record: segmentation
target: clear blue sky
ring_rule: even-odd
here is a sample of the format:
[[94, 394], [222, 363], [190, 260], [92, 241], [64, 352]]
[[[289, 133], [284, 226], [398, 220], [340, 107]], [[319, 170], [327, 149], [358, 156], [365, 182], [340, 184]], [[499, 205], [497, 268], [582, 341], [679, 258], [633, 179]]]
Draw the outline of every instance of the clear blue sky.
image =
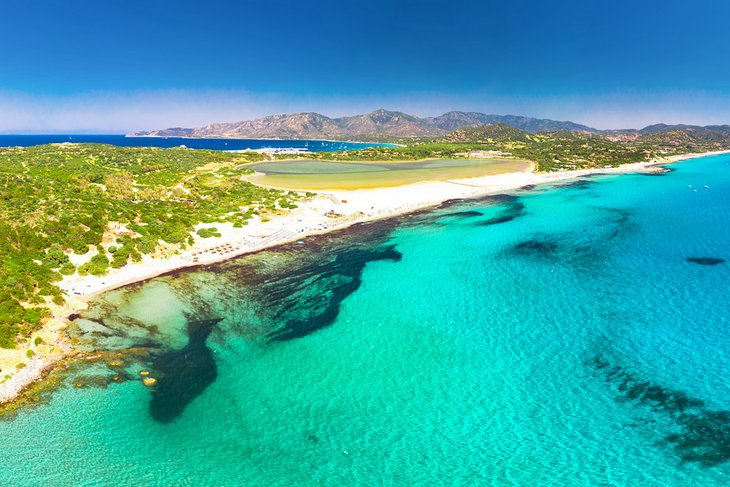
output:
[[133, 128], [239, 119], [278, 111], [309, 110], [336, 115], [383, 107], [431, 115], [454, 108], [574, 119], [599, 126], [638, 125], [655, 121], [730, 122], [730, 39], [727, 34], [730, 2], [716, 1], [479, 1], [204, 1], [158, 1], [3, 0], [0, 10], [0, 129]]

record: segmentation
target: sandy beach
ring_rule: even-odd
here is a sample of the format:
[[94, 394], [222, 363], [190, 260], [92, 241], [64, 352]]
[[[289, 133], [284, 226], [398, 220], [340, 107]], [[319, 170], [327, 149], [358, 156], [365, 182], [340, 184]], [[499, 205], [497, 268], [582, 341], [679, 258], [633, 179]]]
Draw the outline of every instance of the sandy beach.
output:
[[106, 276], [66, 276], [58, 285], [69, 296], [86, 302], [100, 293], [182, 268], [219, 262], [227, 259], [300, 239], [310, 235], [325, 233], [359, 223], [403, 214], [437, 205], [449, 200], [473, 198], [518, 189], [524, 186], [548, 184], [594, 174], [617, 174], [656, 170], [656, 166], [693, 158], [726, 153], [730, 151], [715, 152], [674, 156], [661, 160], [637, 163], [614, 167], [543, 173], [537, 173], [530, 170], [472, 178], [422, 182], [394, 187], [354, 190], [323, 190], [314, 197], [297, 203], [299, 207], [265, 221], [255, 217], [243, 228], [235, 228], [230, 224], [215, 224], [222, 236], [196, 240], [195, 246], [167, 258], [155, 258], [145, 255], [142, 262], [130, 264], [120, 269], [111, 269]]
[[[234, 228], [232, 224], [215, 224], [222, 236], [202, 239], [198, 237], [194, 246], [178, 253], [164, 258], [156, 258], [146, 255], [141, 262], [128, 265], [120, 269], [111, 269], [106, 276], [66, 276], [58, 285], [67, 296], [67, 305], [53, 310], [54, 315], [42, 329], [31, 337], [31, 344], [38, 335], [44, 344], [32, 347], [35, 353], [29, 357], [26, 349], [0, 350], [0, 366], [3, 378], [0, 384], [0, 404], [13, 399], [31, 383], [43, 377], [45, 372], [70, 354], [72, 348], [63, 341], [63, 330], [70, 314], [84, 310], [88, 301], [100, 293], [175, 270], [218, 262], [234, 257], [363, 222], [390, 217], [437, 205], [449, 200], [473, 198], [518, 189], [525, 186], [550, 184], [592, 174], [614, 174], [659, 170], [654, 166], [667, 164], [681, 160], [730, 152], [730, 151], [674, 156], [661, 160], [631, 164], [613, 168], [590, 169], [548, 173], [536, 173], [531, 170], [472, 178], [422, 182], [402, 186], [371, 189], [321, 191], [311, 198], [298, 202], [298, 208], [264, 221], [257, 217], [241, 228]], [[25, 364], [17, 369], [19, 363]]]

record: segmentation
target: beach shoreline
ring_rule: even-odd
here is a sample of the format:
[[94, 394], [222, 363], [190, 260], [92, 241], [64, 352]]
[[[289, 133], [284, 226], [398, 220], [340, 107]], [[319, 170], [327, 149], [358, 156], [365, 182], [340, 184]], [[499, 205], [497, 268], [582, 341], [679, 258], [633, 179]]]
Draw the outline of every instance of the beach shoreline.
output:
[[[163, 258], [144, 256], [142, 262], [130, 264], [120, 269], [111, 269], [106, 276], [66, 276], [58, 285], [69, 299], [67, 305], [52, 310], [53, 315], [37, 335], [42, 335], [49, 345], [48, 353], [39, 353], [0, 384], [0, 404], [12, 401], [75, 352], [64, 339], [63, 331], [71, 315], [85, 310], [92, 299], [105, 292], [173, 272], [217, 263], [309, 237], [343, 229], [355, 224], [389, 218], [437, 206], [447, 201], [471, 199], [534, 186], [541, 186], [591, 175], [604, 175], [656, 171], [656, 167], [690, 159], [730, 153], [730, 150], [669, 156], [665, 159], [623, 165], [616, 167], [586, 169], [546, 173], [536, 173], [533, 166], [529, 171], [505, 173], [472, 178], [422, 182], [400, 186], [371, 189], [319, 191], [315, 197], [297, 203], [299, 207], [267, 220], [258, 218], [242, 228], [235, 228], [230, 224], [215, 224], [222, 236], [196, 240], [195, 245], [185, 251]], [[10, 357], [5, 363], [17, 360], [18, 350], [8, 350]], [[7, 352], [2, 349], [0, 359]]]

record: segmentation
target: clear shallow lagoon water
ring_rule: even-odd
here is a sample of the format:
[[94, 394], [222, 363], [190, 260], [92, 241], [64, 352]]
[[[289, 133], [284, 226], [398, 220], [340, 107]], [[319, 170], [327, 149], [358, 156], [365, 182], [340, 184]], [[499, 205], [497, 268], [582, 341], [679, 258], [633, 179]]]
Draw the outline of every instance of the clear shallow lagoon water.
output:
[[[465, 202], [404, 218], [370, 224], [191, 272], [167, 276], [105, 295], [76, 325], [73, 333], [91, 348], [124, 349], [136, 345], [138, 354], [126, 357], [126, 371], [98, 365], [78, 372], [45, 404], [0, 423], [0, 476], [6, 485], [583, 485], [721, 486], [730, 482], [730, 302], [727, 298], [730, 264], [705, 259], [730, 259], [730, 156], [684, 161], [662, 176], [632, 175], [580, 179], [559, 187]], [[71, 388], [78, 375], [125, 375], [135, 379], [101, 388]], [[141, 366], [160, 379], [157, 389], [147, 390], [138, 380]]]
[[388, 144], [307, 140], [280, 140], [201, 138], [158, 137], [129, 137], [117, 134], [41, 134], [19, 135], [0, 135], [0, 147], [23, 147], [55, 143], [88, 143], [107, 144], [126, 147], [154, 147], [169, 148], [183, 146], [194, 149], [229, 150], [237, 150], [273, 148], [283, 149], [288, 148], [293, 148], [315, 152], [325, 152], [360, 149], [375, 146], [392, 146]]

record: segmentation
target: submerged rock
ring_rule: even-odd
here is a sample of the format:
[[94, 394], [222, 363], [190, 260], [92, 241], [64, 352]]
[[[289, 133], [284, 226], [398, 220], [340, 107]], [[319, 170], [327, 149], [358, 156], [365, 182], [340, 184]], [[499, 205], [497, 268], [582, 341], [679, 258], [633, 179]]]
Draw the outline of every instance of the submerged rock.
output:
[[493, 217], [477, 222], [476, 225], [481, 226], [490, 226], [509, 222], [517, 218], [525, 215], [525, 205], [516, 197], [512, 197], [512, 198], [504, 200], [503, 207], [500, 213]]
[[686, 262], [695, 263], [701, 265], [714, 266], [725, 262], [725, 260], [721, 258], [709, 257], [688, 257]]
[[555, 242], [547, 240], [533, 239], [529, 239], [515, 244], [512, 248], [516, 253], [528, 255], [532, 254], [533, 255], [545, 256], [555, 254], [559, 248]]
[[683, 462], [695, 462], [705, 467], [713, 467], [730, 461], [730, 411], [712, 409], [702, 399], [691, 396], [689, 393], [660, 385], [643, 378], [619, 365], [612, 363], [602, 356], [596, 356], [585, 364], [603, 376], [603, 380], [612, 385], [618, 400], [642, 408], [646, 408], [657, 414], [663, 415], [671, 423], [671, 429], [658, 444], [672, 447]]
[[188, 404], [201, 394], [211, 384], [217, 379], [217, 367], [212, 352], [205, 343], [213, 328], [222, 319], [211, 319], [188, 322], [188, 344], [183, 348], [166, 352], [154, 359], [151, 368], [159, 374], [157, 379], [150, 377], [145, 378], [143, 382], [148, 386], [156, 386], [152, 390], [152, 398], [150, 404], [150, 414], [156, 420], [163, 423], [169, 423], [181, 415]]
[[461, 218], [468, 218], [482, 216], [483, 214], [482, 212], [475, 210], [467, 210], [463, 211], [458, 211], [445, 214], [444, 217]]
[[593, 181], [586, 179], [577, 179], [579, 180], [570, 181], [556, 186], [556, 188], [566, 189], [571, 188], [569, 189], [583, 190], [587, 189], [595, 183]]
[[392, 245], [370, 249], [350, 249], [339, 252], [332, 261], [320, 262], [302, 269], [296, 274], [280, 276], [277, 280], [270, 280], [267, 285], [275, 284], [265, 296], [267, 309], [275, 310], [272, 321], [282, 324], [269, 334], [268, 339], [278, 341], [286, 341], [306, 336], [333, 323], [339, 314], [341, 302], [359, 288], [364, 268], [369, 262], [384, 261], [399, 262], [403, 256]]

